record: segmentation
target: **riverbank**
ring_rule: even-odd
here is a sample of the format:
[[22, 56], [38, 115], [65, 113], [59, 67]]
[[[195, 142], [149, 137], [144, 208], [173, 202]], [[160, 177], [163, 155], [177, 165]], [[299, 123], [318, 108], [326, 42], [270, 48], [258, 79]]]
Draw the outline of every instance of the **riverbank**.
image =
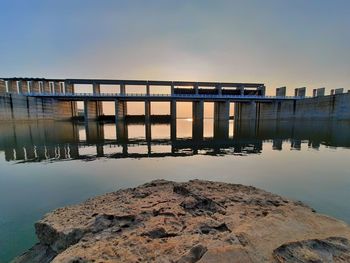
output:
[[81, 204], [58, 209], [48, 214], [34, 226], [40, 242], [13, 262], [215, 262], [293, 262], [297, 259], [301, 262], [350, 262], [350, 229], [347, 224], [324, 215], [317, 214], [314, 210], [299, 202], [290, 200], [253, 187], [247, 186], [196, 180], [185, 183], [181, 183], [159, 180], [134, 188], [119, 191], [92, 198]]

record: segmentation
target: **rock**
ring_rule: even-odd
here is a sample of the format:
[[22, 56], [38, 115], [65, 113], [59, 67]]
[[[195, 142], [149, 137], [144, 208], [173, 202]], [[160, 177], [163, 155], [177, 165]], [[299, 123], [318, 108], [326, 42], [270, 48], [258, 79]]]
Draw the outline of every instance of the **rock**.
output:
[[318, 262], [331, 263], [335, 262], [339, 263], [344, 262], [342, 263], [350, 262], [350, 243], [347, 239], [339, 237], [332, 237], [324, 239], [319, 239], [307, 240], [285, 244], [281, 246], [274, 250], [274, 256], [277, 261], [281, 263], [288, 262]]
[[192, 247], [188, 253], [180, 258], [177, 262], [178, 263], [194, 263], [201, 259], [203, 255], [207, 252], [208, 249], [202, 245], [197, 245], [193, 247]]
[[30, 262], [110, 262], [196, 262], [200, 263], [211, 262], [245, 262], [249, 263], [272, 262], [305, 262], [325, 262], [329, 259], [334, 260], [328, 262], [349, 262], [349, 249], [350, 229], [346, 223], [317, 213], [303, 203], [287, 199], [250, 186], [196, 180], [184, 183], [178, 183], [162, 180], [157, 180], [135, 188], [122, 190], [89, 199], [81, 204], [58, 209], [48, 214], [35, 225], [39, 243], [30, 250], [16, 259], [15, 263]]
[[13, 259], [12, 263], [27, 262], [33, 262], [48, 263], [52, 261], [55, 256], [56, 258], [57, 254], [48, 246], [46, 246], [39, 243], [34, 246], [28, 251], [14, 260]]
[[158, 238], [160, 238], [173, 237], [177, 235], [176, 233], [170, 233], [166, 232], [164, 228], [160, 227], [162, 228], [157, 228], [152, 230], [148, 232], [146, 232], [141, 235], [146, 236], [147, 236], [153, 239]]

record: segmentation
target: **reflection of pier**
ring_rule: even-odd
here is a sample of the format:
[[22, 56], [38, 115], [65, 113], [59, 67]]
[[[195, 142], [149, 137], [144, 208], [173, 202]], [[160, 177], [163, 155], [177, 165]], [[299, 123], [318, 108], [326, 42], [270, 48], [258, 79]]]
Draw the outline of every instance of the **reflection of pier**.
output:
[[[110, 124], [103, 124], [95, 122], [89, 122], [84, 125], [68, 122], [53, 122], [49, 123], [41, 122], [16, 124], [1, 126], [0, 145], [0, 151], [4, 151], [6, 161], [20, 161], [33, 162], [67, 160], [77, 159], [92, 160], [96, 158], [140, 158], [149, 157], [156, 158], [169, 156], [214, 155], [243, 155], [260, 153], [263, 149], [263, 141], [272, 141], [273, 150], [281, 150], [284, 144], [288, 143], [291, 149], [300, 150], [302, 143], [307, 143], [308, 147], [317, 148], [321, 145], [339, 147], [350, 147], [350, 125], [346, 123], [334, 123], [330, 122], [320, 123], [296, 123], [262, 122], [258, 125], [254, 122], [240, 122], [234, 126], [233, 134], [229, 134], [229, 122], [214, 121], [213, 137], [204, 137], [202, 128], [193, 124], [191, 136], [178, 138], [176, 121], [170, 121], [166, 126], [170, 128], [168, 138], [158, 138], [152, 134], [152, 126], [160, 125], [149, 121], [139, 124], [144, 127], [144, 136], [131, 138], [129, 133], [130, 125], [125, 122], [118, 122], [114, 127], [115, 134], [113, 138], [105, 138], [105, 126]], [[317, 135], [313, 132], [317, 130]]]

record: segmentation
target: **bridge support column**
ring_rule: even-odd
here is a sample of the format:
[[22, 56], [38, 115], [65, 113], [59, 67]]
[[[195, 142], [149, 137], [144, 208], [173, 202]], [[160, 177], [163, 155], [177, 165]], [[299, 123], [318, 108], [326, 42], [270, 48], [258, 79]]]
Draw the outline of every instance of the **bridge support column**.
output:
[[149, 156], [151, 153], [151, 142], [152, 138], [151, 131], [151, 123], [150, 121], [146, 121], [145, 124], [145, 138], [147, 143], [148, 151]]
[[85, 100], [84, 103], [84, 115], [85, 121], [90, 120], [96, 120], [98, 117], [98, 112], [97, 101], [91, 101]]
[[97, 155], [95, 156], [100, 157], [104, 157], [104, 151], [103, 144], [98, 144], [96, 145], [96, 149]]
[[149, 96], [150, 94], [150, 86], [148, 83], [146, 86], [146, 95]]
[[218, 95], [222, 95], [222, 88], [219, 84], [219, 86], [216, 86], [217, 92], [218, 90]]
[[192, 103], [192, 109], [193, 107], [192, 114], [192, 138], [195, 140], [203, 140], [203, 129], [204, 109], [204, 101], [195, 101], [193, 102]]
[[151, 111], [151, 102], [147, 100], [145, 102], [145, 121], [148, 122], [150, 121]]
[[98, 83], [93, 83], [93, 94], [100, 94], [100, 84]]
[[171, 136], [171, 141], [175, 141], [177, 136], [176, 129], [177, 131], [176, 118], [177, 120], [176, 109], [176, 100], [172, 100], [171, 102], [170, 100], [170, 105], [171, 123], [171, 131], [170, 138]]
[[176, 118], [175, 120], [171, 120], [170, 127], [170, 138], [172, 142], [176, 141], [177, 135], [177, 131]]
[[128, 139], [128, 131], [127, 124], [124, 122], [116, 122], [116, 135], [117, 143], [119, 143], [126, 144]]
[[229, 101], [226, 101], [222, 102], [214, 102], [214, 119], [217, 120], [221, 120], [228, 121], [229, 119], [229, 108], [230, 104]]
[[194, 86], [195, 94], [198, 95], [199, 93], [199, 87], [197, 82]]
[[214, 119], [214, 138], [217, 139], [223, 139], [225, 140], [229, 138], [229, 120]]
[[228, 100], [223, 102], [214, 102], [214, 138], [219, 138], [224, 139], [228, 138], [229, 134], [229, 108], [230, 104]]
[[[97, 113], [98, 117], [103, 115], [103, 106], [102, 101], [97, 101], [97, 106], [96, 104], [97, 109]], [[100, 84], [98, 83], [93, 83], [93, 94], [98, 95], [100, 94]]]
[[172, 100], [170, 103], [170, 111], [171, 119], [172, 119], [176, 120], [177, 116], [176, 111], [176, 100]]
[[125, 84], [120, 84], [120, 93], [121, 95], [125, 95], [126, 93], [126, 89]]
[[103, 125], [102, 125], [97, 122], [87, 122], [85, 126], [86, 132], [86, 142], [94, 144], [99, 143], [104, 140], [104, 132]]
[[4, 80], [0, 80], [0, 94], [6, 93], [6, 82]]
[[127, 114], [127, 102], [125, 101], [115, 100], [115, 118], [116, 122], [121, 121], [125, 121], [125, 118]]

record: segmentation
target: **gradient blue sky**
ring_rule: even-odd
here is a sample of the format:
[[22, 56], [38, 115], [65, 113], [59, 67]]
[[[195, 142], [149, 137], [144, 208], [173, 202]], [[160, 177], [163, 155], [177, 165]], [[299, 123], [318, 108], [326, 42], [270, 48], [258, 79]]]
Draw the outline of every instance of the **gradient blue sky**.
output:
[[24, 0], [0, 0], [0, 31], [1, 35], [0, 48], [1, 59], [0, 76], [6, 77], [19, 76], [70, 78], [106, 78], [223, 81], [248, 82], [263, 82], [267, 84], [269, 93], [273, 93], [275, 87], [287, 85], [290, 95], [295, 87], [308, 86], [310, 94], [312, 88], [325, 86], [329, 88], [342, 87], [350, 90], [350, 0], [293, 0], [287, 1], [279, 0], [205, 1], [176, 0], [171, 1], [139, 0], [118, 1], [112, 0], [99, 1], [81, 0]]

